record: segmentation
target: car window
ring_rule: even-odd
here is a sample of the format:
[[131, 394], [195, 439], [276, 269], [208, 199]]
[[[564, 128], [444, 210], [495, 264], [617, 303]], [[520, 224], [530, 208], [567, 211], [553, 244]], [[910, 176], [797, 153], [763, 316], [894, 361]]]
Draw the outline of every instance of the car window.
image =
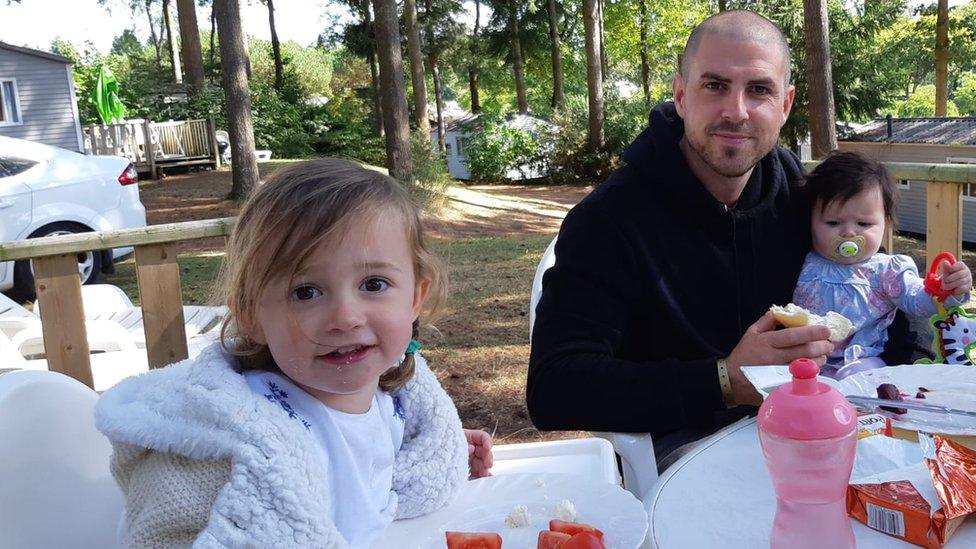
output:
[[32, 160], [17, 157], [5, 156], [0, 156], [0, 177], [4, 177], [16, 175], [25, 171], [37, 164], [37, 162]]

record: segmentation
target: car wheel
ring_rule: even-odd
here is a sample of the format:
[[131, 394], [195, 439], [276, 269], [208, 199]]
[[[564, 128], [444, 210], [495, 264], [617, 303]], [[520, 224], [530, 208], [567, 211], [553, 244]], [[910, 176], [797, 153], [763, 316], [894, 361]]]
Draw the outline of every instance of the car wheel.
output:
[[[14, 268], [14, 287], [10, 293], [13, 298], [23, 300], [34, 300], [36, 296], [34, 279], [32, 266], [28, 260], [16, 261]], [[78, 268], [82, 284], [90, 284], [96, 282], [101, 269], [102, 255], [98, 250], [78, 253]], [[49, 236], [87, 232], [92, 232], [88, 228], [78, 224], [61, 222], [48, 225], [39, 229], [27, 238], [37, 238]]]

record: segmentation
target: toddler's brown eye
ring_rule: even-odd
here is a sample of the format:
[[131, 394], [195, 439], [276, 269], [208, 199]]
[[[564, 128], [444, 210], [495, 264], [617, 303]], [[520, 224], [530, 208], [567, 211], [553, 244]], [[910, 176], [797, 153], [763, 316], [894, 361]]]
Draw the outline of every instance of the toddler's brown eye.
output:
[[371, 278], [363, 282], [361, 289], [368, 292], [379, 292], [384, 290], [388, 286], [387, 282], [381, 279], [377, 278]]
[[312, 299], [318, 295], [318, 290], [311, 286], [302, 286], [293, 290], [292, 294], [294, 298], [301, 301], [308, 300]]

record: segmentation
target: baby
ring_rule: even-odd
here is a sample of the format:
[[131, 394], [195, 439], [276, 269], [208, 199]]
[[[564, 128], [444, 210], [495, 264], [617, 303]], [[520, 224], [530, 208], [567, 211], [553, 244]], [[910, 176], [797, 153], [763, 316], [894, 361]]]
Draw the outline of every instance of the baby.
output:
[[[894, 182], [881, 164], [857, 153], [844, 152], [831, 155], [813, 170], [803, 188], [812, 203], [811, 231], [814, 248], [806, 257], [793, 298], [794, 303], [822, 316], [832, 310], [850, 319], [854, 327], [848, 339], [838, 344], [822, 369], [823, 374], [839, 379], [863, 370], [885, 366], [880, 357], [887, 339], [887, 330], [898, 309], [913, 317], [928, 317], [936, 312], [932, 297], [924, 292], [922, 280], [912, 259], [904, 255], [891, 255], [879, 252], [886, 222], [892, 223], [894, 218]], [[953, 294], [946, 301], [947, 306], [965, 304], [972, 286], [972, 274], [963, 262], [945, 266], [942, 287]]]

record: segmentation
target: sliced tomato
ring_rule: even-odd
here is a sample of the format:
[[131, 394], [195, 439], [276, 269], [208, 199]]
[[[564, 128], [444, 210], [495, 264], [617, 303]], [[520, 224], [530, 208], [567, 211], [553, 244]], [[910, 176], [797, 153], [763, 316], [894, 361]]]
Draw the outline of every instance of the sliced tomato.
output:
[[555, 532], [546, 530], [548, 531], [540, 531], [537, 543], [537, 549], [559, 549], [564, 543], [572, 538], [572, 535], [560, 532]]
[[567, 541], [560, 545], [558, 549], [605, 549], [605, 545], [603, 541], [602, 535], [597, 535], [598, 530], [587, 532], [581, 532], [574, 535]]
[[502, 539], [500, 535], [496, 533], [472, 532], [446, 532], [447, 549], [501, 549], [502, 545]]
[[582, 532], [589, 532], [594, 533], [601, 542], [604, 538], [603, 532], [585, 523], [580, 523], [570, 522], [554, 519], [549, 521], [549, 529], [552, 531], [566, 533], [572, 536]]

